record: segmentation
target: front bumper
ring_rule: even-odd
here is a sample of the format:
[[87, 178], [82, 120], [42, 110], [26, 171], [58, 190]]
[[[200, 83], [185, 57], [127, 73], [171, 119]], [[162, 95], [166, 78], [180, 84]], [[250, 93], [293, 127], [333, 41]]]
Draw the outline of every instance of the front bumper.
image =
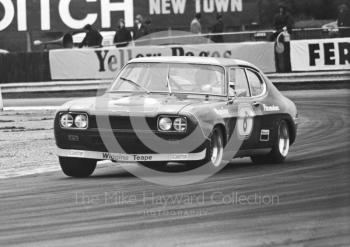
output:
[[196, 153], [183, 153], [161, 154], [132, 154], [116, 153], [102, 152], [81, 150], [67, 149], [63, 149], [57, 148], [57, 155], [61, 157], [81, 158], [99, 160], [110, 160], [114, 162], [144, 162], [167, 161], [169, 162], [174, 161], [194, 161], [203, 160], [206, 155], [206, 149], [200, 152]]

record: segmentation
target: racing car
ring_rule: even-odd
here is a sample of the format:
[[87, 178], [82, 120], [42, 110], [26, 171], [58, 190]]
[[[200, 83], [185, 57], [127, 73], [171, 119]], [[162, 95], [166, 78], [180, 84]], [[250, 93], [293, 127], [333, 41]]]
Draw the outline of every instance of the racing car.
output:
[[126, 163], [137, 162], [151, 169], [167, 166], [169, 162], [181, 163], [189, 167], [207, 164], [215, 168], [220, 167], [223, 162], [224, 155], [238, 145], [238, 149], [228, 159], [248, 157], [255, 163], [284, 163], [290, 148], [296, 139], [298, 116], [296, 105], [280, 93], [262, 71], [250, 63], [234, 59], [199, 57], [149, 57], [130, 60], [121, 70], [114, 81], [102, 96], [73, 100], [60, 107], [54, 121], [54, 129], [60, 165], [65, 175], [73, 177], [89, 177], [94, 171], [98, 161], [107, 160]]

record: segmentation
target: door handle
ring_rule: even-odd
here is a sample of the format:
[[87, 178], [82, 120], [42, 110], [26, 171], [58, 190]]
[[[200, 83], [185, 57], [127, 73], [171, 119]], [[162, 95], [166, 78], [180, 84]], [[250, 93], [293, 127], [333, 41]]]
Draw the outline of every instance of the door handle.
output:
[[261, 105], [259, 102], [253, 102], [252, 106], [253, 105], [255, 107], [257, 107]]

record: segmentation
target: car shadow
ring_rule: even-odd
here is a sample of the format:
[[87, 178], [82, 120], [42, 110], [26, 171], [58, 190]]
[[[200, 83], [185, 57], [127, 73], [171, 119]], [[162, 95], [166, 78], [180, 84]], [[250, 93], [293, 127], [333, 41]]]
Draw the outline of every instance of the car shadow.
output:
[[[224, 168], [217, 172], [218, 175], [225, 173], [234, 173], [249, 172], [250, 170], [254, 171], [262, 167], [271, 166], [275, 166], [274, 164], [258, 165], [253, 163], [249, 160], [241, 160], [237, 161], [234, 161], [226, 165]], [[90, 177], [86, 179], [116, 179], [114, 178], [131, 179], [138, 177], [119, 166], [115, 170], [110, 166], [108, 170], [102, 171], [98, 171], [98, 167], [95, 173]], [[180, 173], [184, 173], [182, 176], [187, 176], [184, 172], [184, 167], [186, 165], [180, 164], [171, 164], [168, 171], [173, 174]], [[136, 166], [132, 169], [141, 169]], [[202, 174], [197, 174], [200, 175]]]

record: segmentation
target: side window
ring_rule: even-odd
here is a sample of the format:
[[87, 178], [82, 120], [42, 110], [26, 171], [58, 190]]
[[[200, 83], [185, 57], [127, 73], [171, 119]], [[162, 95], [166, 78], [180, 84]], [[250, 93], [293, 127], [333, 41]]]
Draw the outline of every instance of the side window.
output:
[[247, 69], [247, 71], [246, 69], [248, 79], [250, 86], [252, 96], [257, 96], [263, 93], [265, 85], [261, 78], [257, 73]]
[[[236, 95], [239, 97], [248, 97], [250, 96], [249, 87], [246, 75], [245, 74], [244, 69], [238, 68], [230, 68], [230, 76], [229, 74], [230, 83], [234, 85]], [[233, 89], [230, 88], [230, 95], [232, 95], [234, 94]]]

